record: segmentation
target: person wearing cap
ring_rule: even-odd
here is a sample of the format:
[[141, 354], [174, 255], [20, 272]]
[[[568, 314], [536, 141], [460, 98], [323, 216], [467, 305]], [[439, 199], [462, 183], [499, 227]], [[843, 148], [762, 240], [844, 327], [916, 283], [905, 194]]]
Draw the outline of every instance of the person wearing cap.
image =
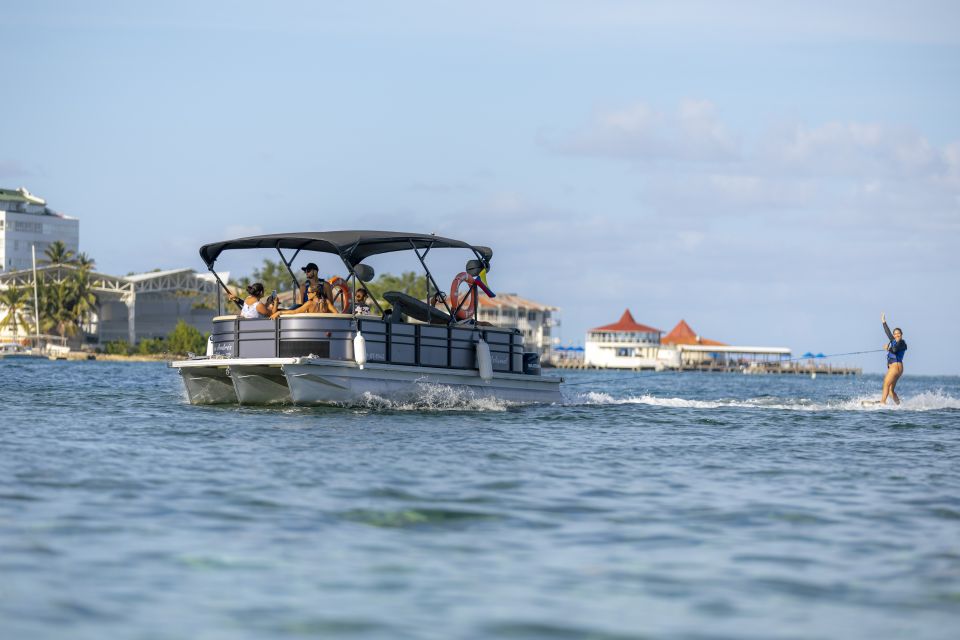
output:
[[325, 280], [318, 277], [318, 266], [312, 262], [301, 268], [306, 275], [306, 279], [300, 287], [298, 303], [302, 304], [308, 300], [308, 291], [310, 287], [315, 285], [321, 287], [323, 297], [332, 304], [332, 293], [330, 284]]

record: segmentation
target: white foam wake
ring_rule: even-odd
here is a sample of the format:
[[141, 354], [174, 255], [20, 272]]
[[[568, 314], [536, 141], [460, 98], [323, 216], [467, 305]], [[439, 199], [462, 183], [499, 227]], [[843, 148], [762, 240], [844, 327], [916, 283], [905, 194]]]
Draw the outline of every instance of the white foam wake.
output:
[[347, 405], [352, 407], [398, 411], [487, 411], [502, 412], [511, 407], [512, 403], [494, 398], [475, 395], [470, 389], [418, 382], [418, 391], [417, 396], [401, 400], [386, 398], [367, 392], [360, 401]]
[[616, 405], [639, 404], [664, 407], [705, 409], [736, 408], [804, 411], [928, 411], [950, 409], [960, 409], [960, 400], [939, 390], [902, 397], [901, 405], [896, 405], [889, 399], [887, 405], [873, 404], [880, 398], [876, 395], [861, 396], [854, 398], [824, 402], [816, 402], [803, 398], [786, 398], [764, 397], [740, 400], [734, 399], [701, 400], [647, 395], [618, 398], [603, 392], [590, 392], [579, 394], [568, 401], [567, 405]]

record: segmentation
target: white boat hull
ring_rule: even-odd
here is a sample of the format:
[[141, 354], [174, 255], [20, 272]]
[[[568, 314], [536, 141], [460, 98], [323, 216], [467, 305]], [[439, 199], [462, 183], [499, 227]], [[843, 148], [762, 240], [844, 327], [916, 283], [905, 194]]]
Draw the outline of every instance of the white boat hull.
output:
[[477, 371], [376, 364], [368, 364], [362, 370], [354, 364], [334, 361], [315, 360], [283, 366], [293, 403], [299, 405], [334, 404], [362, 404], [379, 399], [402, 402], [416, 402], [434, 387], [450, 387], [467, 398], [491, 398], [513, 403], [556, 403], [562, 400], [559, 389], [560, 378], [512, 374], [496, 374], [488, 381], [483, 380]]
[[236, 404], [238, 400], [232, 381], [227, 372], [227, 366], [207, 366], [177, 367], [185, 386], [190, 403], [199, 405], [214, 404]]
[[502, 373], [495, 373], [490, 380], [482, 380], [478, 371], [371, 363], [362, 369], [354, 362], [304, 357], [299, 358], [227, 359], [204, 359], [173, 362], [171, 366], [179, 370], [191, 404], [225, 404], [262, 405], [292, 403], [298, 405], [348, 405], [367, 404], [381, 400], [393, 402], [417, 402], [441, 387], [451, 388], [462, 400], [489, 398], [516, 404], [557, 403], [562, 400], [559, 388], [562, 379], [558, 377]]
[[281, 365], [242, 365], [228, 367], [228, 374], [232, 381], [238, 403], [244, 405], [259, 405], [282, 404], [291, 402], [290, 392]]

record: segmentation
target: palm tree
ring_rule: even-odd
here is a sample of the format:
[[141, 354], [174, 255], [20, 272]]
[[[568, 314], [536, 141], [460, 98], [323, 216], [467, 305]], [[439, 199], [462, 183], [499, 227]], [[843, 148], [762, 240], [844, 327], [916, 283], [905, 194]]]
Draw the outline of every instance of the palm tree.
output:
[[[78, 328], [84, 326], [96, 308], [97, 300], [91, 289], [90, 266], [82, 265], [74, 272], [69, 280], [73, 321]], [[93, 261], [87, 258], [83, 253], [79, 255], [84, 258], [92, 265]]]
[[54, 265], [72, 264], [75, 261], [74, 252], [68, 249], [62, 241], [58, 240], [51, 243], [45, 248], [44, 253], [46, 259], [41, 261], [42, 263]]
[[74, 310], [73, 295], [74, 284], [68, 278], [57, 282], [51, 282], [43, 287], [41, 298], [41, 325], [45, 325], [43, 329], [54, 329], [62, 338], [75, 335], [77, 326], [75, 322], [76, 315]]
[[6, 313], [0, 321], [0, 330], [11, 326], [15, 342], [17, 340], [18, 330], [21, 326], [26, 327], [30, 325], [29, 318], [26, 314], [30, 297], [30, 293], [26, 288], [18, 287], [12, 287], [0, 292], [0, 306], [6, 309]]
[[73, 261], [73, 263], [82, 268], [87, 268], [92, 271], [96, 265], [95, 260], [84, 252], [77, 254], [77, 255]]

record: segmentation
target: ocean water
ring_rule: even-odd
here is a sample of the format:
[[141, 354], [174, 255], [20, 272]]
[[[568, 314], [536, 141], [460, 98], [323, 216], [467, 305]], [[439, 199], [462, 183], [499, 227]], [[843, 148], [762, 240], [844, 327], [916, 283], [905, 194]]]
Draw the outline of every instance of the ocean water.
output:
[[901, 407], [862, 407], [860, 400], [879, 396], [880, 377], [829, 378], [568, 371], [564, 405], [521, 408], [464, 398], [440, 388], [425, 388], [422, 403], [397, 406], [372, 398], [366, 407], [283, 409], [189, 406], [176, 373], [157, 363], [0, 362], [3, 402], [0, 432], [0, 637], [7, 638], [566, 638], [960, 638], [960, 378], [905, 375], [900, 383]]

